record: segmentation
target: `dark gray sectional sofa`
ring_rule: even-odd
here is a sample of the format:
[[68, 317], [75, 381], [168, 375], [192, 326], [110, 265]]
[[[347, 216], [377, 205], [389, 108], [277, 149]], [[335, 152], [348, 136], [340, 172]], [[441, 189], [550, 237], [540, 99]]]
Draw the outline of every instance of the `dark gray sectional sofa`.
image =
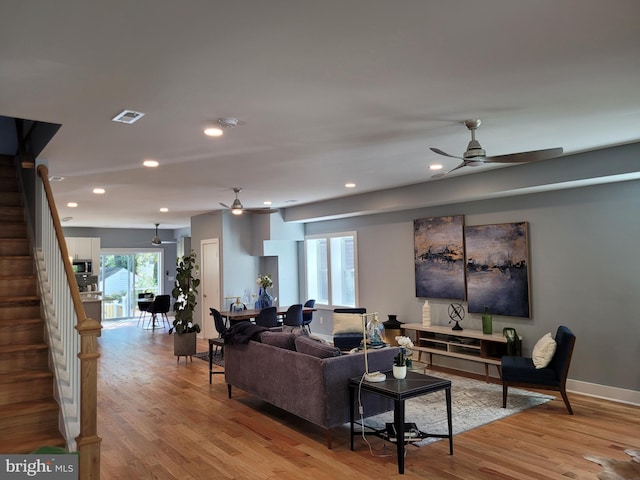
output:
[[[348, 379], [364, 373], [364, 353], [340, 354], [339, 350], [306, 337], [284, 332], [265, 332], [260, 335], [260, 341], [252, 340], [245, 344], [225, 344], [225, 379], [228, 385], [229, 399], [232, 395], [232, 387], [237, 387], [261, 399], [325, 429], [327, 436], [327, 446], [331, 449], [331, 428], [347, 423], [349, 419], [349, 404]], [[368, 352], [369, 369], [385, 371], [392, 368], [393, 358], [399, 349], [393, 347]], [[392, 410], [393, 402], [362, 391], [363, 412], [365, 417]]]

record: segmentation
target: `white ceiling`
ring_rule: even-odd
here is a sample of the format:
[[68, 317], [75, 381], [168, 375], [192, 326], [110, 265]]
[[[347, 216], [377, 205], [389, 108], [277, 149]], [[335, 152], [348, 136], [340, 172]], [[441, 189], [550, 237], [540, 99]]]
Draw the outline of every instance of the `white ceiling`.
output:
[[[431, 180], [428, 164], [438, 162], [451, 169], [459, 162], [432, 153], [430, 146], [461, 156], [470, 137], [462, 121], [478, 117], [484, 121], [477, 135], [488, 156], [562, 146], [567, 154], [640, 141], [640, 3], [636, 0], [455, 0], [329, 0], [314, 2], [301, 0], [237, 1], [114, 0], [99, 2], [60, 0], [0, 0], [0, 115], [63, 124], [39, 158], [49, 163], [50, 174], [66, 177], [53, 185], [61, 217], [73, 216], [66, 226], [121, 227], [187, 227], [191, 215], [221, 209], [219, 202], [232, 203], [234, 185], [243, 188], [240, 198], [246, 207], [261, 207], [264, 200], [271, 200], [274, 207], [285, 207]], [[216, 139], [203, 136], [203, 127], [227, 116], [237, 117], [242, 124]], [[110, 119], [125, 108], [147, 114], [134, 125], [115, 124]], [[152, 170], [141, 166], [143, 159], [158, 159], [160, 167]], [[105, 196], [90, 193], [97, 185], [106, 188]], [[347, 180], [358, 184], [353, 190], [343, 188]], [[76, 209], [65, 207], [70, 200], [80, 203]], [[481, 170], [464, 168], [461, 175]]]

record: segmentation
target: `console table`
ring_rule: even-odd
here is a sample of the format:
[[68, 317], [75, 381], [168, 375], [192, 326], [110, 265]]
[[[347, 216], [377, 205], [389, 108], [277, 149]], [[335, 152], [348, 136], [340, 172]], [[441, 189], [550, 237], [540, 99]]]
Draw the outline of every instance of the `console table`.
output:
[[[382, 382], [370, 382], [364, 381], [362, 376], [350, 378], [348, 383], [350, 399], [350, 448], [354, 451], [354, 420], [356, 393], [360, 389], [394, 400], [394, 422], [396, 437], [397, 460], [399, 474], [404, 474], [405, 438], [404, 426], [405, 422], [405, 400], [443, 390], [445, 391], [447, 414], [448, 434], [435, 434], [420, 432], [420, 438], [433, 437], [449, 439], [449, 455], [453, 455], [452, 411], [451, 398], [451, 381], [436, 377], [409, 371], [405, 379], [395, 379], [390, 372], [386, 372], [387, 379]], [[389, 440], [389, 431], [383, 437]]]
[[413, 350], [419, 351], [419, 361], [423, 353], [429, 354], [429, 365], [432, 364], [433, 355], [439, 355], [477, 362], [484, 364], [485, 372], [485, 379], [488, 383], [489, 375], [489, 365], [495, 365], [500, 376], [501, 357], [507, 354], [507, 339], [501, 334], [496, 333], [490, 334], [484, 334], [478, 330], [454, 330], [450, 327], [444, 326], [428, 326], [417, 323], [402, 324], [404, 332], [410, 331], [415, 332], [416, 339]]

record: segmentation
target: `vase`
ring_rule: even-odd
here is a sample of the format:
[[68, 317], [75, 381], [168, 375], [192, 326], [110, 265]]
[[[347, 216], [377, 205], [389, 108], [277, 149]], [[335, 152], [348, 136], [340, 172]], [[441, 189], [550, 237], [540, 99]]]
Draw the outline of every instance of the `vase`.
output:
[[490, 314], [488, 306], [484, 306], [484, 312], [482, 315], [482, 328], [483, 334], [491, 334], [493, 333], [492, 328], [492, 315]]
[[196, 332], [189, 332], [191, 333], [174, 334], [174, 354], [177, 358], [178, 363], [181, 356], [184, 356], [186, 362], [186, 357], [192, 357], [196, 352]]
[[393, 374], [394, 378], [399, 379], [403, 379], [406, 377], [407, 369], [406, 365], [401, 366], [393, 365]]
[[262, 292], [259, 297], [260, 309], [271, 307], [273, 303], [273, 297], [269, 294], [268, 289], [267, 287], [266, 287], [262, 289]]

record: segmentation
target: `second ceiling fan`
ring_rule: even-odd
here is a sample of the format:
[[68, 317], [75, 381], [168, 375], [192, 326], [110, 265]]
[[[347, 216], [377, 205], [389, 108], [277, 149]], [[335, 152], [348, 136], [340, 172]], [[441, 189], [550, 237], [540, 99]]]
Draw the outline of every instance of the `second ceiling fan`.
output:
[[485, 151], [475, 137], [475, 132], [481, 124], [481, 119], [471, 119], [464, 122], [465, 126], [471, 131], [471, 139], [462, 157], [449, 154], [437, 148], [431, 147], [430, 150], [438, 154], [448, 157], [462, 160], [462, 162], [452, 169], [445, 172], [434, 175], [430, 178], [440, 178], [454, 171], [466, 166], [477, 166], [490, 163], [525, 163], [543, 160], [559, 156], [563, 153], [563, 148], [554, 148], [524, 152], [488, 157]]
[[239, 192], [242, 190], [240, 187], [235, 187], [232, 189], [235, 194], [235, 198], [231, 206], [229, 206], [221, 202], [220, 201], [220, 205], [226, 208], [231, 210], [234, 215], [240, 215], [244, 212], [250, 213], [265, 214], [269, 214], [276, 213], [279, 209], [261, 208], [244, 208], [238, 197]]

